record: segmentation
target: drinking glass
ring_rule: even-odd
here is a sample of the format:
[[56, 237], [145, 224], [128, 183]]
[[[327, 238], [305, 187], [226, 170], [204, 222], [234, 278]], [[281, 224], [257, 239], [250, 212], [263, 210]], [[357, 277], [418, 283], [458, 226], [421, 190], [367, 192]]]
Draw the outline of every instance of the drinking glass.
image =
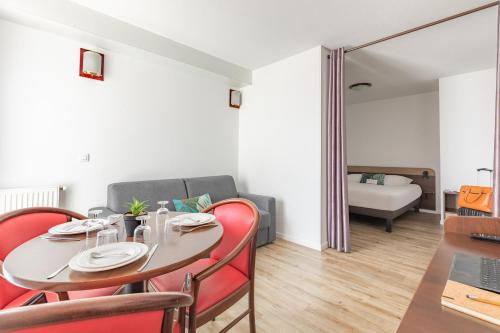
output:
[[135, 218], [140, 221], [141, 225], [137, 226], [135, 230], [134, 229], [134, 234], [133, 241], [136, 242], [147, 244], [150, 242], [151, 238], [151, 227], [147, 225], [146, 224], [150, 217], [148, 213], [148, 215], [142, 215]]
[[157, 233], [159, 239], [163, 233], [167, 233], [167, 222], [169, 210], [165, 206], [170, 202], [168, 201], [159, 201], [158, 203], [161, 207], [157, 210], [156, 215], [156, 221]]
[[103, 224], [97, 219], [100, 213], [101, 215], [102, 211], [103, 210], [93, 210], [88, 212], [91, 217], [91, 219], [84, 222], [83, 224], [86, 228], [86, 235], [85, 248], [88, 249], [93, 247], [93, 241], [91, 235], [100, 231], [104, 229], [104, 224]]
[[102, 246], [108, 244], [117, 243], [118, 241], [118, 230], [114, 228], [109, 228], [102, 230], [97, 233], [96, 247]]

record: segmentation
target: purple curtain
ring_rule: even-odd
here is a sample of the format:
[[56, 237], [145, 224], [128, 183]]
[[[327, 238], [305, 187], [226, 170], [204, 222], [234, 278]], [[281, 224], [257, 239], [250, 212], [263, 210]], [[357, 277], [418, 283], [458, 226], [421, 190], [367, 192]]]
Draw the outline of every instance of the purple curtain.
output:
[[500, 56], [499, 52], [500, 36], [500, 5], [497, 25], [498, 23], [497, 42], [497, 72], [496, 95], [495, 125], [494, 140], [494, 153], [493, 176], [493, 184], [492, 184], [494, 192], [493, 207], [493, 216], [498, 217], [500, 213], [500, 192], [499, 194], [500, 186], [500, 119]]
[[347, 189], [346, 137], [344, 103], [344, 48], [334, 50], [330, 51], [329, 62], [328, 111], [327, 109], [327, 213], [328, 241], [329, 247], [346, 252], [350, 252], [350, 239]]

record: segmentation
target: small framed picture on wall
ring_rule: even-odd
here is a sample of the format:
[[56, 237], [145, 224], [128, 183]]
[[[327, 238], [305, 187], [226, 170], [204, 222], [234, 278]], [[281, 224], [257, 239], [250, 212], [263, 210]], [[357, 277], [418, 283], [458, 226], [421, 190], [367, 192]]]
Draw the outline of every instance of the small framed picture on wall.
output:
[[230, 88], [229, 99], [229, 105], [230, 107], [239, 109], [241, 105], [242, 98], [241, 96], [241, 92], [237, 90], [231, 89]]

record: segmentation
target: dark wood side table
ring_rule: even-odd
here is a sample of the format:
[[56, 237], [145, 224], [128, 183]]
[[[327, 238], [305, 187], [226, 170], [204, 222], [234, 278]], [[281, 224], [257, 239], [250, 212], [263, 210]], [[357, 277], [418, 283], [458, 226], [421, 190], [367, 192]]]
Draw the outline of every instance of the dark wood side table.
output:
[[442, 306], [441, 301], [441, 296], [448, 278], [449, 271], [454, 254], [458, 252], [495, 258], [500, 258], [500, 244], [472, 239], [468, 236], [472, 232], [500, 234], [500, 218], [451, 216], [445, 220], [445, 234], [409, 306], [399, 326], [397, 333], [444, 333], [448, 332], [477, 333], [500, 332], [500, 327]]

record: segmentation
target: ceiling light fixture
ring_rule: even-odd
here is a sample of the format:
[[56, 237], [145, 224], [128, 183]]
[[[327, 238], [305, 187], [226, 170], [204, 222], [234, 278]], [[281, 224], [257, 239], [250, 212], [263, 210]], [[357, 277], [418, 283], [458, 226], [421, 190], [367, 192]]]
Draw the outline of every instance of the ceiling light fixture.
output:
[[362, 82], [360, 83], [356, 83], [349, 86], [349, 90], [350, 89], [354, 91], [361, 91], [369, 88], [372, 87], [372, 84], [368, 82]]

